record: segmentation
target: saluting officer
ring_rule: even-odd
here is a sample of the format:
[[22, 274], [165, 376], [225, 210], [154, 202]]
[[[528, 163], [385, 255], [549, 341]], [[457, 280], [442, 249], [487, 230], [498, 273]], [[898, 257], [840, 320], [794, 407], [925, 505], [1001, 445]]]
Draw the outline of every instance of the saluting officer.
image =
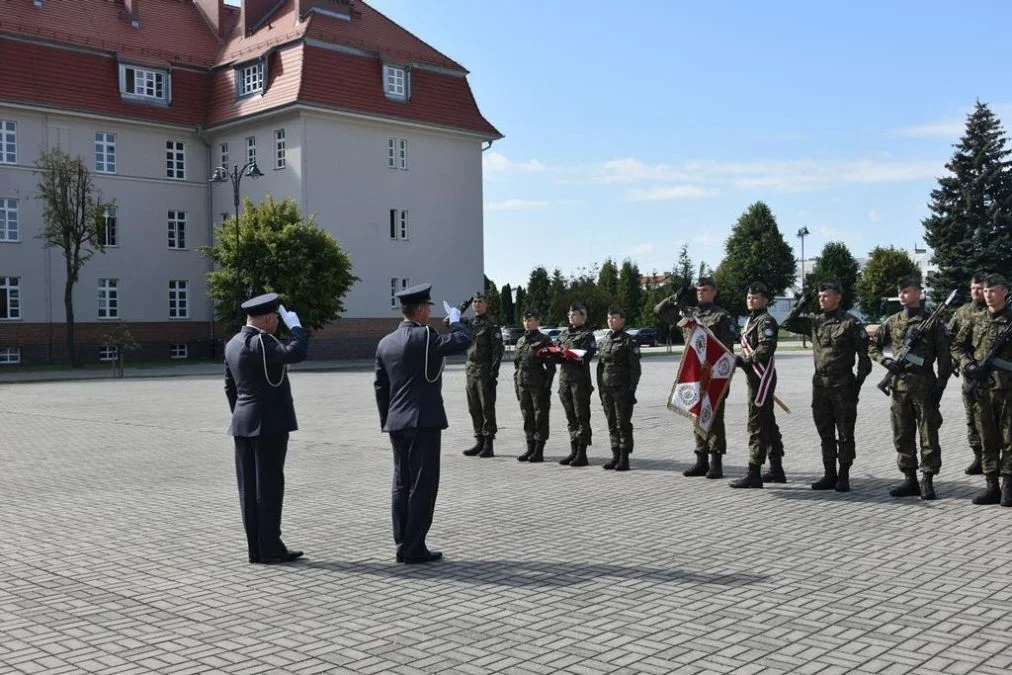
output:
[[549, 414], [551, 402], [551, 388], [556, 370], [555, 360], [538, 353], [543, 349], [552, 346], [551, 339], [539, 330], [541, 317], [537, 310], [529, 309], [523, 315], [525, 334], [517, 340], [514, 361], [514, 384], [522, 414], [527, 451], [516, 458], [521, 462], [543, 463], [544, 446], [549, 436]]
[[624, 330], [625, 312], [621, 307], [613, 306], [608, 309], [607, 323], [610, 331], [600, 344], [598, 355], [597, 379], [600, 398], [608, 424], [613, 459], [602, 467], [607, 470], [629, 471], [629, 456], [634, 448], [633, 429], [631, 418], [636, 401], [635, 394], [641, 376], [640, 349], [631, 336]]
[[[306, 359], [309, 339], [296, 313], [285, 310], [276, 292], [249, 299], [241, 305], [248, 317], [247, 323], [225, 346], [225, 391], [232, 415], [228, 433], [234, 438], [236, 471], [241, 509], [248, 547], [249, 562], [267, 564], [287, 562], [302, 557], [302, 551], [287, 549], [281, 538], [281, 520], [284, 491], [284, 468], [290, 431], [298, 429], [286, 365]], [[279, 315], [290, 331], [291, 339], [286, 345], [273, 336], [278, 326]]]
[[494, 441], [497, 431], [495, 404], [497, 392], [497, 384], [501, 361], [505, 350], [501, 329], [495, 317], [489, 314], [486, 298], [481, 291], [476, 291], [472, 297], [473, 319], [463, 319], [471, 335], [471, 345], [467, 348], [466, 373], [466, 396], [476, 444], [462, 453], [467, 456], [494, 457]]

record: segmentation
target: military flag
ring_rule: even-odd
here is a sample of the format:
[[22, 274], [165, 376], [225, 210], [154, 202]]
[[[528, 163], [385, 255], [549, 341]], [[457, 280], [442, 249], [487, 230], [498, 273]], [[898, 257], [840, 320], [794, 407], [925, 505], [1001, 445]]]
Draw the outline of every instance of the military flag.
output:
[[726, 395], [736, 364], [734, 354], [715, 337], [707, 327], [688, 316], [679, 322], [679, 327], [691, 331], [681, 359], [678, 371], [667, 402], [668, 408], [693, 420], [697, 433], [708, 438], [717, 407]]

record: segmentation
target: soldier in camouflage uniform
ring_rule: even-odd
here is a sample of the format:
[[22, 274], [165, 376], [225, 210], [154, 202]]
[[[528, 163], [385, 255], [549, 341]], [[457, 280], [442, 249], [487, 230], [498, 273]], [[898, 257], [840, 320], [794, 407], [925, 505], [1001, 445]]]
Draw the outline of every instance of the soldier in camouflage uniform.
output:
[[551, 339], [539, 330], [541, 315], [537, 310], [528, 310], [523, 314], [525, 333], [516, 343], [514, 362], [514, 384], [522, 414], [527, 447], [527, 451], [516, 459], [521, 462], [543, 463], [543, 451], [549, 435], [549, 414], [551, 399], [551, 386], [556, 370], [556, 365], [553, 359], [539, 355], [539, 351], [552, 345]]
[[[850, 491], [849, 470], [856, 456], [854, 435], [858, 400], [861, 387], [872, 368], [868, 353], [868, 335], [860, 321], [840, 308], [843, 288], [834, 279], [821, 282], [818, 291], [818, 299], [822, 314], [810, 316], [800, 316], [806, 302], [800, 302], [782, 323], [781, 327], [792, 332], [811, 336], [815, 367], [812, 404], [814, 422], [821, 439], [822, 456], [825, 472], [823, 477], [810, 486], [815, 490]], [[856, 376], [853, 370], [855, 359], [857, 363]]]
[[[970, 322], [972, 315], [986, 311], [983, 286], [985, 276], [982, 272], [973, 275], [970, 285], [970, 294], [971, 300], [957, 309], [947, 326], [949, 335], [955, 337], [963, 326]], [[974, 401], [968, 392], [971, 382], [964, 378], [962, 388], [968, 443], [974, 456], [972, 463], [965, 470], [966, 475], [978, 475], [982, 474], [981, 462], [982, 448], [980, 436], [976, 426], [974, 408]], [[959, 365], [957, 360], [953, 359], [954, 375], [959, 376]]]
[[[748, 414], [747, 429], [749, 436], [749, 462], [747, 475], [730, 483], [732, 488], [762, 488], [764, 481], [786, 483], [782, 460], [784, 452], [782, 437], [776, 421], [774, 407], [774, 396], [776, 385], [776, 374], [774, 358], [778, 340], [778, 326], [776, 321], [769, 313], [767, 307], [772, 295], [765, 284], [754, 283], [749, 286], [746, 300], [749, 311], [749, 317], [740, 339], [743, 354], [736, 359], [737, 365], [744, 370], [748, 387]], [[768, 455], [771, 470], [764, 475], [759, 472]], [[760, 391], [763, 399], [759, 405], [756, 401]]]
[[[890, 345], [894, 356], [900, 351], [910, 331], [921, 330], [930, 315], [921, 305], [921, 283], [916, 277], [902, 277], [898, 283], [901, 311], [889, 317], [879, 328], [869, 348], [871, 357], [880, 363], [893, 375], [891, 387], [891, 420], [898, 467], [906, 479], [889, 491], [892, 497], [920, 496], [923, 500], [935, 500], [936, 494], [932, 479], [940, 470], [942, 464], [938, 434], [942, 421], [939, 405], [951, 373], [950, 339], [944, 326], [937, 322], [924, 332], [902, 362], [884, 354], [883, 349]], [[917, 479], [918, 464], [915, 437], [919, 437], [921, 454], [919, 467], [922, 473], [920, 486]], [[933, 366], [937, 359], [937, 377]]]
[[[968, 323], [962, 326], [952, 345], [952, 356], [958, 359], [966, 379], [978, 381], [974, 410], [982, 444], [982, 466], [986, 479], [986, 489], [972, 499], [975, 504], [999, 504], [1012, 508], [1012, 340], [1007, 340], [989, 369], [985, 369], [979, 364], [991, 350], [1000, 336], [1012, 323], [1012, 308], [1008, 303], [1008, 281], [1002, 275], [992, 274], [984, 280], [984, 294], [987, 307], [986, 312], [973, 315]], [[998, 485], [999, 473], [1002, 477], [1001, 489]]]
[[[727, 445], [724, 418], [724, 405], [724, 398], [715, 409], [709, 436], [705, 436], [694, 431], [696, 462], [694, 466], [682, 473], [686, 476], [704, 476], [711, 479], [723, 478], [722, 465], [722, 457], [726, 452]], [[715, 281], [712, 277], [700, 277], [696, 285], [696, 296], [698, 305], [693, 316], [701, 324], [707, 326], [720, 342], [733, 353], [737, 335], [736, 325], [733, 316], [713, 303], [718, 293]], [[665, 299], [656, 305], [654, 309], [659, 318], [674, 325], [682, 318], [683, 306], [681, 302], [682, 290], [675, 295]], [[683, 333], [687, 344], [691, 335], [691, 331], [686, 329]]]
[[590, 362], [597, 347], [593, 332], [586, 324], [587, 316], [586, 306], [579, 302], [574, 302], [570, 305], [568, 315], [570, 326], [559, 335], [558, 346], [562, 348], [586, 350], [586, 354], [581, 361], [562, 360], [559, 378], [559, 396], [566, 415], [571, 447], [571, 453], [558, 463], [578, 467], [588, 466], [587, 450], [592, 438], [590, 422], [590, 399], [594, 390], [591, 379]]
[[597, 377], [600, 399], [603, 406], [608, 425], [612, 451], [612, 461], [602, 467], [607, 470], [629, 471], [629, 457], [634, 445], [631, 418], [636, 401], [635, 394], [641, 374], [640, 349], [630, 335], [624, 331], [625, 313], [619, 306], [611, 306], [608, 311], [608, 324], [610, 331], [599, 347]]
[[497, 430], [495, 410], [497, 383], [501, 360], [505, 349], [500, 326], [494, 316], [487, 314], [488, 307], [483, 292], [477, 291], [472, 297], [473, 318], [462, 320], [471, 333], [472, 341], [466, 352], [466, 392], [469, 412], [471, 416], [475, 441], [475, 445], [462, 453], [467, 456], [494, 457], [494, 440]]

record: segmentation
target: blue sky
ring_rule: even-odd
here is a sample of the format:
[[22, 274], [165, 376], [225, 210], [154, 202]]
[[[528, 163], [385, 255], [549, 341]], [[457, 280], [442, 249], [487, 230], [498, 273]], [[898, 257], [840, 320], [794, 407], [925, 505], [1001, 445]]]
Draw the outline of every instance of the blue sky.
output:
[[485, 153], [485, 269], [498, 284], [523, 282], [537, 263], [569, 273], [611, 258], [635, 260], [643, 272], [671, 270], [681, 244], [688, 243], [694, 261], [716, 266], [723, 256], [723, 242], [740, 213], [756, 199], [769, 203], [787, 240], [798, 249], [797, 229], [807, 225], [806, 256], [815, 255], [827, 241], [844, 241], [859, 258], [876, 245], [923, 246], [921, 224], [930, 195], [976, 98], [988, 103], [1004, 121], [1012, 118], [1012, 68], [1008, 68], [1012, 2], [756, 2], [596, 1], [489, 2], [484, 0], [373, 0], [370, 4], [470, 70], [469, 82], [484, 115], [507, 136]]

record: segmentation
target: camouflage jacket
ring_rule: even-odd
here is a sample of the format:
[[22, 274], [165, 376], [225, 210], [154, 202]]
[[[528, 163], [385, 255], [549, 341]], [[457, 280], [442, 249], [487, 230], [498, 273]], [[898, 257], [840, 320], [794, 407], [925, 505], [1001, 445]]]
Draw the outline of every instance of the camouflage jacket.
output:
[[[972, 315], [971, 319], [962, 327], [952, 343], [951, 350], [953, 358], [957, 359], [961, 368], [965, 368], [968, 364], [979, 362], [985, 358], [998, 336], [1012, 321], [1012, 307], [1007, 306], [995, 315], [988, 311]], [[998, 355], [998, 360], [990, 374], [988, 389], [1012, 390], [1012, 341], [1009, 341]]]
[[501, 329], [495, 317], [487, 314], [461, 320], [471, 332], [472, 341], [466, 352], [466, 375], [476, 377], [487, 377], [498, 378], [500, 363], [505, 350]]
[[619, 388], [624, 389], [630, 393], [635, 393], [641, 375], [640, 350], [630, 335], [623, 330], [616, 332], [610, 332], [601, 342], [598, 351], [597, 379], [599, 388]]
[[578, 327], [571, 326], [561, 332], [558, 338], [558, 346], [573, 349], [579, 349], [588, 351], [581, 363], [570, 361], [561, 361], [560, 381], [578, 378], [590, 379], [590, 361], [597, 349], [596, 339], [592, 330], [586, 324]]
[[815, 370], [812, 386], [831, 389], [852, 387], [855, 377], [853, 370], [855, 358], [857, 362], [856, 381], [863, 383], [872, 368], [868, 352], [868, 336], [863, 325], [857, 318], [841, 309], [832, 312], [806, 316], [796, 315], [793, 311], [781, 325], [784, 329], [795, 333], [809, 335], [812, 341]]
[[[923, 334], [904, 362], [904, 372], [893, 379], [892, 388], [897, 391], [925, 391], [938, 385], [944, 388], [952, 372], [948, 331], [943, 325], [936, 323], [932, 329]], [[905, 309], [887, 318], [879, 328], [869, 348], [869, 353], [875, 361], [882, 363], [887, 357], [884, 353], [885, 346], [891, 346], [894, 359], [903, 347], [908, 334], [913, 329], [922, 325], [931, 315], [922, 308], [910, 317]], [[937, 380], [933, 366], [937, 359]]]
[[550, 389], [556, 370], [555, 360], [537, 357], [536, 353], [539, 349], [552, 346], [551, 339], [545, 334], [535, 330], [526, 333], [517, 340], [514, 359], [514, 382], [517, 387]]
[[[700, 305], [687, 313], [709, 329], [729, 350], [734, 351], [737, 334], [735, 320], [727, 311], [713, 303]], [[655, 306], [655, 311], [661, 319], [675, 325], [683, 318], [684, 309], [669, 298], [662, 301]], [[683, 329], [684, 341], [689, 342], [691, 335], [691, 330]]]
[[742, 359], [748, 367], [756, 363], [764, 366], [768, 365], [776, 350], [778, 339], [778, 325], [775, 319], [769, 314], [767, 309], [752, 312], [742, 332], [742, 339], [748, 344], [752, 351], [751, 355], [743, 352]]

